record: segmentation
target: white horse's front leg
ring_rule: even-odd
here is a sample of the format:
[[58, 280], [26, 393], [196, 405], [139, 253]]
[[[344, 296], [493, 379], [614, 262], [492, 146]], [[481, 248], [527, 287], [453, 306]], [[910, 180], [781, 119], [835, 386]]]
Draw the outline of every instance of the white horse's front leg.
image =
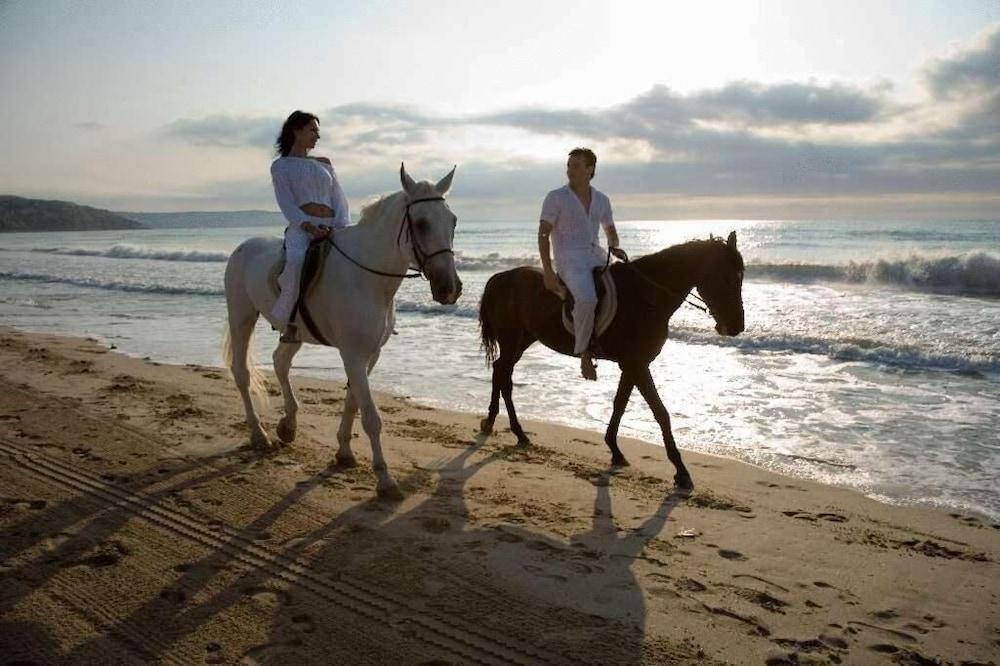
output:
[[[355, 467], [357, 462], [351, 448], [353, 436], [353, 424], [358, 408], [358, 403], [351, 390], [347, 390], [342, 418], [337, 434], [337, 438], [339, 446], [335, 457], [339, 465], [346, 467]], [[368, 364], [367, 373], [371, 372], [378, 360], [380, 352], [376, 352]]]
[[351, 391], [361, 413], [362, 425], [371, 443], [373, 468], [377, 477], [377, 494], [381, 497], [394, 500], [403, 500], [403, 495], [388, 469], [381, 447], [381, 436], [382, 420], [370, 392], [368, 372], [372, 362], [366, 363], [365, 359], [354, 357], [352, 353], [341, 351]]
[[297, 412], [299, 408], [299, 404], [292, 388], [289, 375], [293, 357], [302, 346], [302, 342], [279, 344], [272, 356], [275, 373], [282, 392], [285, 413], [277, 427], [277, 435], [281, 442], [288, 443], [294, 441], [297, 427]]

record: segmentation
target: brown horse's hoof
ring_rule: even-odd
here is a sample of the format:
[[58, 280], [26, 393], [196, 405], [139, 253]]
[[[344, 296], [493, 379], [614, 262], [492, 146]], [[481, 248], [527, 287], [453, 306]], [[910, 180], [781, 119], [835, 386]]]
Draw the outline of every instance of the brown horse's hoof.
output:
[[487, 418], [483, 418], [480, 423], [480, 432], [487, 435], [491, 434], [493, 430], [493, 425], [491, 421]]
[[611, 467], [630, 467], [630, 464], [624, 456], [613, 456], [611, 462]]
[[279, 422], [276, 430], [279, 440], [284, 443], [290, 443], [294, 441], [296, 434], [296, 425], [289, 425], [287, 417], [283, 417]]
[[405, 499], [405, 496], [396, 483], [391, 483], [393, 484], [377, 488], [377, 496], [382, 499], [392, 501], [401, 501]]
[[517, 443], [517, 447], [522, 448], [527, 448], [532, 446], [532, 443], [530, 439], [526, 437], [523, 437], [518, 439]]
[[335, 459], [338, 465], [345, 468], [352, 468], [358, 465], [357, 461], [353, 454], [345, 455], [338, 454], [335, 455]]
[[675, 490], [689, 495], [694, 489], [694, 485], [691, 476], [685, 475], [683, 476], [675, 476], [674, 480], [675, 482]]

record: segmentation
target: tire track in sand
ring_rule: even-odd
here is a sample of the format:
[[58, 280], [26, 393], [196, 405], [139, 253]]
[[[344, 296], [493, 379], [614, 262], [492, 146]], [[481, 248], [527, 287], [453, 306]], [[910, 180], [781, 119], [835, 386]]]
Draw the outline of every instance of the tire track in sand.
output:
[[166, 507], [49, 456], [0, 438], [0, 450], [22, 469], [57, 485], [83, 492], [112, 507], [129, 512], [159, 528], [208, 548], [222, 551], [244, 564], [304, 590], [325, 601], [383, 626], [414, 629], [406, 632], [410, 637], [427, 643], [467, 661], [485, 664], [502, 664], [567, 663], [567, 659], [521, 642], [515, 646], [503, 637], [465, 623], [461, 618], [409, 604], [404, 598], [368, 584], [355, 584], [341, 580], [330, 581], [312, 572], [304, 562], [281, 555], [226, 526], [211, 526], [185, 514]]

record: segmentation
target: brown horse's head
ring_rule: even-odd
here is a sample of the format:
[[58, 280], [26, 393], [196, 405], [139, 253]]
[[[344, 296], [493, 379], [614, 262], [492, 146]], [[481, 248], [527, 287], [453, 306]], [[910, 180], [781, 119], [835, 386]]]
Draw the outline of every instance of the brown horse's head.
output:
[[732, 231], [724, 243], [721, 238], [708, 240], [708, 255], [701, 278], [696, 285], [697, 291], [705, 302], [716, 323], [716, 330], [720, 335], [734, 336], [739, 335], [744, 329], [744, 311], [742, 297], [742, 286], [744, 271], [744, 260], [737, 249], [736, 232]]

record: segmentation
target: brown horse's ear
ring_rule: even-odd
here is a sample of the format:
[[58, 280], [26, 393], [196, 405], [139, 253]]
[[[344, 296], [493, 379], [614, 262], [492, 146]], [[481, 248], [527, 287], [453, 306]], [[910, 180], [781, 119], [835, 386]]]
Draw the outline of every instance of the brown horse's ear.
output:
[[729, 235], [727, 239], [727, 245], [733, 249], [736, 249], [737, 242], [735, 229]]

